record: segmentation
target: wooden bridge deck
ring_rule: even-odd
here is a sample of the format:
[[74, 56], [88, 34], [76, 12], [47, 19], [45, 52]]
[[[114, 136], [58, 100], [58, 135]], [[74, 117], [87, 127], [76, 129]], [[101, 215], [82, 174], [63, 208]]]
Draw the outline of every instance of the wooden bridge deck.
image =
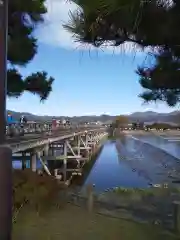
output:
[[20, 136], [13, 138], [7, 138], [6, 141], [5, 145], [7, 145], [11, 148], [13, 153], [23, 151], [47, 144], [53, 142], [70, 138], [74, 136], [80, 135], [85, 133], [86, 132], [92, 132], [105, 130], [105, 128], [98, 128], [94, 129], [90, 128], [86, 128], [81, 129], [73, 129], [57, 131], [51, 133], [51, 135], [50, 135], [47, 133], [33, 134], [29, 134], [24, 136]]

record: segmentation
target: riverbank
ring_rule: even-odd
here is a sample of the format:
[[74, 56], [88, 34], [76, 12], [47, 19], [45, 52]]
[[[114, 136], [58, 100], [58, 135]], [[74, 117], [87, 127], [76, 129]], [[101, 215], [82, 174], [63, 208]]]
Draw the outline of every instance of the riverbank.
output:
[[76, 239], [81, 240], [87, 239], [88, 240], [94, 239], [103, 240], [117, 239], [130, 240], [137, 240], [141, 239], [152, 240], [174, 240], [178, 238], [168, 233], [163, 231], [157, 226], [153, 226], [144, 224], [140, 224], [129, 221], [114, 218], [105, 216], [101, 214], [93, 213], [89, 214], [86, 210], [77, 206], [70, 204], [66, 204], [60, 209], [52, 209], [43, 216], [39, 216], [34, 212], [23, 214], [19, 216], [19, 220], [13, 227], [13, 235], [12, 239], [15, 240], [23, 239], [30, 240], [32, 239], [37, 240], [41, 239], [46, 240], [52, 239], [57, 240], [61, 239], [66, 240]]
[[[93, 201], [91, 203], [92, 207], [90, 208], [95, 212], [101, 214], [123, 220], [121, 219], [132, 221], [139, 223], [144, 223], [152, 225], [157, 225], [163, 228], [172, 231], [177, 231], [180, 226], [180, 224], [176, 218], [178, 215], [177, 203], [178, 205], [180, 198], [180, 193], [179, 189], [167, 188], [151, 188], [145, 189], [131, 188], [116, 188], [100, 193], [93, 193]], [[86, 192], [80, 193], [75, 192], [73, 193], [69, 192], [66, 196], [69, 202], [85, 209], [87, 208], [88, 196]]]
[[[91, 160], [89, 163], [90, 175], [86, 181], [86, 185], [95, 182], [97, 183], [94, 188], [99, 187], [102, 193], [94, 193], [94, 203], [92, 212], [88, 214], [87, 207], [87, 198], [82, 192], [78, 193], [76, 191], [72, 192], [70, 188], [59, 190], [59, 194], [53, 203], [49, 204], [45, 211], [39, 213], [36, 209], [28, 206], [21, 210], [13, 227], [13, 239], [24, 239], [28, 240], [33, 239], [53, 239], [55, 240], [60, 238], [67, 240], [72, 239], [76, 239], [80, 240], [89, 239], [107, 240], [112, 239], [134, 240], [138, 239], [155, 240], [174, 240], [179, 238], [169, 234], [166, 230], [162, 230], [166, 223], [163, 222], [164, 216], [173, 216], [171, 207], [174, 200], [178, 200], [177, 196], [179, 196], [178, 192], [172, 192], [168, 189], [154, 188], [140, 189], [132, 188], [133, 183], [136, 185], [141, 181], [136, 172], [132, 172], [131, 169], [124, 168], [122, 164], [122, 160], [118, 160], [117, 154], [115, 150], [114, 142], [108, 141], [100, 152], [100, 156], [97, 156], [97, 160], [94, 159], [95, 166]], [[106, 192], [102, 192], [102, 189], [113, 186], [129, 185], [132, 189], [120, 188], [110, 189]], [[37, 185], [35, 193], [39, 193]], [[40, 192], [46, 190], [42, 187]], [[145, 161], [143, 166], [148, 166]], [[172, 224], [172, 217], [169, 222]], [[129, 176], [129, 171], [133, 175]]]
[[36, 210], [37, 213], [40, 213], [46, 211], [54, 202], [57, 199], [59, 191], [60, 191], [64, 188], [63, 186], [58, 184], [57, 180], [51, 176], [44, 175], [40, 175], [34, 172], [33, 173], [30, 169], [26, 169], [24, 170], [13, 170], [13, 174], [12, 172], [13, 178], [13, 223], [14, 221], [15, 223], [18, 218], [19, 213], [25, 208], [30, 208]]
[[102, 148], [105, 138], [104, 138], [102, 142], [97, 145], [91, 154], [89, 154], [89, 160], [82, 166], [82, 170], [81, 175], [73, 175], [69, 172], [67, 172], [67, 176], [70, 180], [67, 182], [57, 180], [54, 176], [49, 176], [45, 174], [42, 170], [40, 174], [31, 171], [31, 169], [25, 169], [23, 170], [19, 169], [13, 170], [13, 221], [16, 221], [18, 215], [22, 210], [27, 205], [33, 209], [35, 209], [37, 213], [47, 210], [47, 207], [51, 206], [57, 198], [59, 192], [69, 187], [74, 188], [72, 187], [77, 186], [81, 187], [85, 181], [88, 174], [96, 160]]
[[[144, 189], [129, 189], [121, 188], [109, 189], [109, 191], [98, 194], [94, 194], [94, 202], [91, 214], [87, 210], [87, 196], [80, 194], [71, 192], [69, 188], [65, 189], [61, 189], [53, 204], [52, 203], [48, 205], [46, 201], [46, 211], [37, 212], [37, 208], [32, 207], [32, 205], [27, 205], [22, 209], [13, 225], [13, 240], [25, 239], [28, 240], [33, 239], [37, 240], [42, 239], [59, 239], [60, 237], [64, 240], [75, 239], [99, 239], [105, 240], [114, 239], [119, 239], [119, 235], [124, 240], [135, 240], [140, 238], [148, 240], [165, 240], [163, 239], [174, 240], [179, 238], [162, 229], [163, 226], [170, 228], [162, 222], [168, 215], [172, 216], [172, 210], [170, 207], [173, 200], [178, 200], [179, 192], [177, 189], [158, 189], [154, 188]], [[43, 188], [39, 189], [36, 185], [35, 195], [43, 190]], [[129, 229], [131, 229], [131, 233], [129, 233]]]

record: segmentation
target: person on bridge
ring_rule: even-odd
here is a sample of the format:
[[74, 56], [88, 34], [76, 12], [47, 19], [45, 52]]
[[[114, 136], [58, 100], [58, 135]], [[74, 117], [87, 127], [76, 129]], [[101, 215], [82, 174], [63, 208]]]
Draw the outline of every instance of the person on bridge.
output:
[[15, 131], [15, 127], [18, 122], [19, 121], [15, 120], [15, 118], [9, 113], [8, 113], [6, 121], [6, 134], [10, 136], [13, 136]]
[[12, 115], [8, 113], [6, 121], [7, 125], [11, 126], [11, 125], [15, 124], [19, 123], [18, 122]]
[[20, 123], [21, 127], [25, 126], [23, 125], [27, 123], [27, 119], [23, 114], [20, 119]]

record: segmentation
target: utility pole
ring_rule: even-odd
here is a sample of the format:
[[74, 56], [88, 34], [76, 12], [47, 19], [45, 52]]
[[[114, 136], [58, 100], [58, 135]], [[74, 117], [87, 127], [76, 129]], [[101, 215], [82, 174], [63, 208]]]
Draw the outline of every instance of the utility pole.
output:
[[11, 240], [12, 218], [12, 153], [10, 148], [5, 145], [6, 141], [6, 105], [7, 83], [7, 48], [8, 26], [8, 0], [0, 0], [0, 239], [5, 240]]

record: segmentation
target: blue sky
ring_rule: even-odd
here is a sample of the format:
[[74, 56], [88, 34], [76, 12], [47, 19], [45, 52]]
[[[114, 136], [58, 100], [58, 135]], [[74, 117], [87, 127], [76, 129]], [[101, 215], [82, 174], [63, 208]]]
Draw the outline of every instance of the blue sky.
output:
[[37, 97], [28, 93], [17, 99], [8, 99], [7, 104], [7, 109], [18, 111], [24, 111], [42, 115], [65, 115], [71, 116], [78, 115], [123, 114], [138, 111], [142, 111], [151, 110], [161, 112], [167, 112], [173, 110], [162, 104], [157, 105], [153, 104], [143, 105], [142, 100], [138, 96], [142, 90], [138, 82], [138, 77], [135, 73], [136, 65], [141, 65], [145, 59], [145, 55], [139, 52], [135, 55], [131, 50], [131, 46], [127, 45], [123, 48], [126, 52], [119, 51], [114, 54], [111, 49], [108, 49], [96, 51], [92, 49], [89, 51], [84, 47], [74, 43], [70, 35], [62, 27], [62, 23], [68, 21], [68, 13], [69, 9], [74, 10], [75, 6], [69, 5], [62, 0], [48, 0], [47, 4], [49, 11], [47, 15], [45, 24], [38, 29], [37, 34], [39, 41], [39, 51], [37, 55], [31, 63], [26, 68], [22, 69], [22, 74], [27, 75], [36, 71], [46, 70], [50, 75], [56, 79], [53, 85], [53, 91], [46, 102], [41, 103]]

